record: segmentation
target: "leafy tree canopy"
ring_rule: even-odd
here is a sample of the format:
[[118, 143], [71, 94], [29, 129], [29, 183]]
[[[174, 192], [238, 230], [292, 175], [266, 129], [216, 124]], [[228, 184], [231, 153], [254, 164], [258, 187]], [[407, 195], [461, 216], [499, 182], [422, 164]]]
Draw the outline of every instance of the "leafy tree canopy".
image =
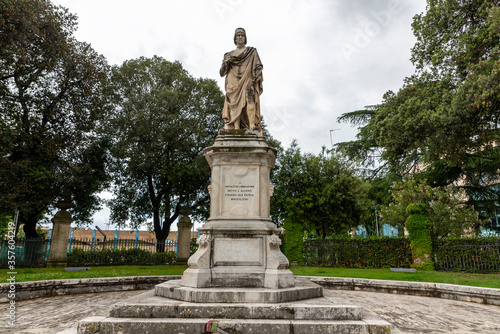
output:
[[159, 243], [167, 238], [171, 224], [178, 218], [181, 207], [188, 207], [196, 217], [207, 217], [209, 198], [208, 190], [210, 169], [203, 155], [203, 149], [212, 144], [222, 124], [221, 113], [224, 97], [214, 80], [192, 78], [179, 62], [170, 62], [157, 56], [152, 58], [140, 58], [126, 61], [120, 66], [113, 67], [106, 90], [108, 106], [102, 130], [112, 142], [113, 161], [111, 165], [114, 199], [110, 200], [111, 220], [118, 225], [129, 225], [134, 228], [152, 219], [152, 227]]
[[275, 171], [273, 175], [274, 194], [271, 199], [272, 217], [280, 225], [287, 219], [295, 219], [301, 222], [306, 230], [322, 238], [335, 234], [346, 233], [349, 228], [356, 226], [362, 221], [362, 199], [368, 190], [368, 184], [355, 175], [354, 169], [333, 152], [327, 152], [325, 149], [318, 155], [308, 153], [302, 154], [295, 140], [289, 148], [278, 157]]
[[428, 217], [433, 225], [432, 232], [433, 237], [437, 238], [452, 237], [460, 237], [467, 233], [471, 233], [482, 224], [477, 212], [470, 207], [464, 204], [465, 192], [459, 189], [451, 187], [437, 187], [433, 188], [426, 184], [425, 180], [421, 182], [413, 178], [405, 178], [403, 181], [394, 183], [391, 188], [391, 193], [394, 199], [392, 203], [381, 206], [381, 214], [384, 223], [390, 224], [394, 226], [404, 226], [405, 222], [409, 215], [407, 211], [407, 207], [412, 204], [421, 203], [425, 206]]
[[0, 212], [12, 216], [17, 208], [21, 213], [19, 218], [27, 237], [36, 237], [36, 223], [41, 217], [57, 200], [66, 199], [72, 200], [76, 205], [74, 212], [78, 220], [86, 220], [99, 205], [98, 199], [94, 194], [102, 189], [105, 179], [102, 166], [105, 161], [104, 149], [106, 142], [97, 142], [93, 130], [98, 113], [101, 85], [108, 69], [106, 60], [92, 49], [89, 44], [77, 41], [72, 35], [76, 28], [76, 16], [71, 14], [64, 8], [45, 0], [27, 0], [17, 1], [8, 0], [0, 2]]
[[495, 179], [500, 168], [500, 84], [500, 7], [496, 0], [468, 1], [442, 0], [429, 0], [426, 12], [415, 16], [412, 28], [418, 40], [412, 50], [412, 61], [416, 67], [416, 73], [405, 80], [404, 86], [396, 93], [391, 91], [387, 92], [382, 103], [374, 108], [345, 114], [339, 120], [361, 125], [356, 141], [340, 144], [340, 150], [368, 165], [375, 152], [379, 152], [382, 159], [388, 163], [389, 169], [404, 175], [424, 173], [423, 177], [433, 186], [442, 186], [454, 183], [466, 190], [470, 203], [482, 210], [491, 212], [500, 198], [491, 188], [483, 186]]

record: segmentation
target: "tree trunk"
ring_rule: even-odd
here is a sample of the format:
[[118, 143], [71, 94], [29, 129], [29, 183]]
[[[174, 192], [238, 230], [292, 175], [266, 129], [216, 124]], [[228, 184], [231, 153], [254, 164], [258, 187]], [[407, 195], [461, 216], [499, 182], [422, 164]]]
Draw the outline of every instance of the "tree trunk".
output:
[[27, 239], [39, 238], [37, 231], [36, 230], [38, 220], [38, 216], [40, 212], [30, 211], [28, 212], [24, 212], [20, 215], [19, 220], [21, 224], [24, 224], [23, 229], [24, 232]]
[[162, 239], [159, 239], [157, 236], [156, 243], [156, 252], [161, 253], [161, 252], [165, 252], [165, 246], [166, 238]]
[[170, 232], [170, 224], [165, 221], [164, 221], [162, 226], [160, 225], [159, 220], [159, 215], [154, 214], [154, 219], [158, 219], [158, 222], [154, 222], [155, 229], [156, 243], [156, 251], [159, 252], [165, 252], [165, 244], [168, 236]]

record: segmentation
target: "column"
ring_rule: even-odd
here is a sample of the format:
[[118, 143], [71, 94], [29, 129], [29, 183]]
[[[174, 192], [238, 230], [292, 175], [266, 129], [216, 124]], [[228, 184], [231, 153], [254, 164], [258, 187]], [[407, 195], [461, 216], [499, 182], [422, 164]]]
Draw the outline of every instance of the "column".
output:
[[55, 206], [60, 209], [52, 219], [53, 227], [47, 267], [67, 267], [67, 256], [68, 242], [70, 231], [70, 225], [73, 220], [71, 213], [65, 211], [73, 207], [71, 203], [72, 202], [60, 201]]

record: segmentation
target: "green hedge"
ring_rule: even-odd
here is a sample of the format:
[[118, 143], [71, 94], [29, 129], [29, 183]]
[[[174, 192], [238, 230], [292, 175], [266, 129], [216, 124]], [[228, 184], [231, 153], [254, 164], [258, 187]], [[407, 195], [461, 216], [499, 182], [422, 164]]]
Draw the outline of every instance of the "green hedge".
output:
[[426, 209], [425, 204], [417, 203], [415, 204], [411, 204], [407, 206], [406, 211], [409, 215], [405, 222], [405, 226], [409, 234], [408, 239], [409, 237], [413, 256], [413, 262], [412, 267], [423, 270], [435, 270], [435, 267], [432, 255], [433, 247], [431, 234], [431, 230], [433, 225], [429, 218], [426, 215]]
[[441, 270], [477, 272], [500, 272], [500, 237], [487, 237], [483, 238], [453, 238], [438, 240], [435, 241], [433, 246], [436, 269]]
[[68, 252], [67, 257], [68, 266], [98, 266], [121, 265], [147, 265], [154, 264], [158, 265], [175, 263], [176, 253], [172, 251], [159, 253], [154, 253], [138, 248], [132, 248], [130, 249], [115, 249], [117, 250], [108, 249], [88, 251], [77, 249]]
[[285, 220], [284, 224], [283, 247], [285, 256], [289, 259], [290, 262], [298, 262], [301, 266], [303, 263], [303, 248], [304, 228], [302, 223], [296, 221], [293, 217], [289, 217]]
[[405, 268], [409, 268], [412, 263], [412, 255], [410, 247], [410, 241], [406, 238], [382, 237], [355, 238], [345, 237], [322, 240], [308, 240], [304, 242], [304, 261], [306, 265], [313, 266], [321, 266], [351, 268], [387, 268], [392, 267]]

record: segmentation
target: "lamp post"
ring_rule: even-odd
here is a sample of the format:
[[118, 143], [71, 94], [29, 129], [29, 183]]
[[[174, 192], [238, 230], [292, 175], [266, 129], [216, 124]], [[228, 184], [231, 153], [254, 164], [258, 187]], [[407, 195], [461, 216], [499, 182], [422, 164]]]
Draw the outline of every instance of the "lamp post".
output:
[[336, 129], [331, 129], [329, 130], [331, 142], [331, 147], [333, 150], [333, 145], [332, 132], [335, 131], [340, 130], [340, 128]]

